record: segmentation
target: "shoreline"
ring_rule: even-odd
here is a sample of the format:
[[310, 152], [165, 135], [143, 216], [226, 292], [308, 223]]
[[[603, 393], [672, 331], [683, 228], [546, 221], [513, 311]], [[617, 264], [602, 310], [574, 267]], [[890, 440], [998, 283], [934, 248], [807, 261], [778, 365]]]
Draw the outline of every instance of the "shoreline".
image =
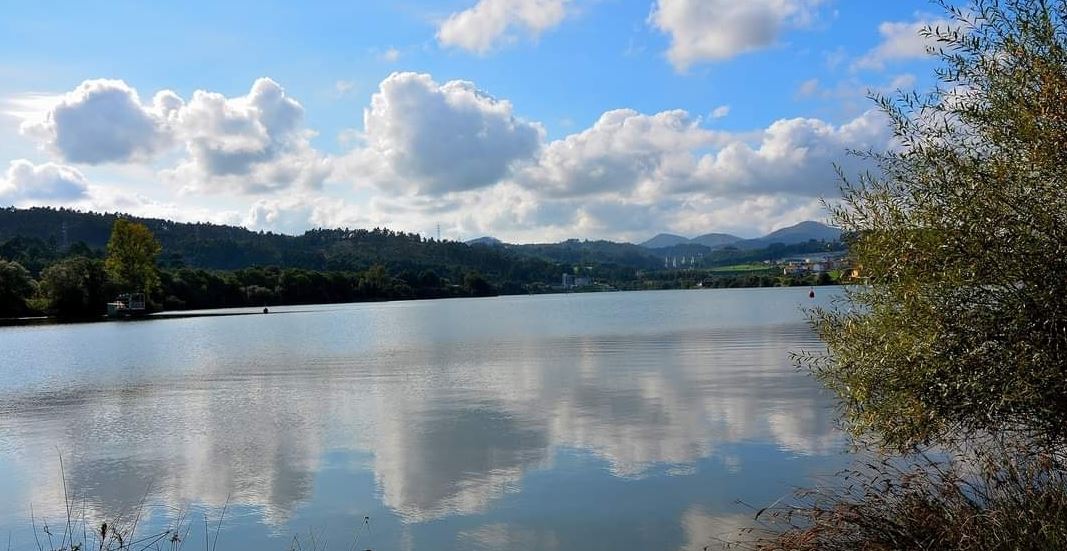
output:
[[[132, 322], [177, 319], [266, 315], [309, 312], [311, 310], [271, 310], [265, 315], [260, 306], [223, 306], [218, 308], [206, 309], [161, 311], [151, 313], [141, 317], [122, 319], [112, 319], [103, 314], [98, 317], [84, 318], [64, 318], [53, 316], [32, 316], [16, 318], [0, 318], [0, 328], [9, 327], [25, 327], [43, 325], [60, 325], [111, 322]], [[502, 294], [479, 297], [463, 296], [369, 300], [348, 302], [268, 305], [267, 309], [279, 308], [340, 305], [463, 299], [468, 298], [487, 298], [521, 296], [581, 294], [597, 294], [607, 292], [645, 292], [689, 290], [694, 291], [707, 291], [721, 289], [733, 289], [801, 288], [804, 286], [782, 286], [770, 287], [752, 286], [750, 287], [712, 287], [681, 289], [620, 289], [616, 288], [611, 291], [597, 290], [577, 290], [542, 293]], [[843, 285], [834, 283], [826, 285], [816, 285], [813, 287], [838, 287]]]

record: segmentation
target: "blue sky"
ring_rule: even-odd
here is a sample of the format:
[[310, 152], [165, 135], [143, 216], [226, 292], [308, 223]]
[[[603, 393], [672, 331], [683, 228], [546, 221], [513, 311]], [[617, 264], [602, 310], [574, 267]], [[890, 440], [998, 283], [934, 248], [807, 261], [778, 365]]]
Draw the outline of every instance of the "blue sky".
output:
[[819, 198], [833, 198], [832, 162], [855, 163], [842, 156], [846, 147], [884, 147], [889, 137], [864, 95], [867, 89], [927, 88], [933, 66], [915, 29], [940, 17], [939, 8], [923, 0], [872, 2], [837, 0], [412, 0], [399, 2], [188, 2], [169, 5], [129, 2], [10, 5], [0, 21], [0, 204], [49, 204], [193, 220], [202, 219], [294, 233], [315, 226], [384, 226], [426, 233], [438, 223], [449, 238], [464, 239], [489, 234], [515, 241], [545, 241], [571, 237], [637, 240], [664, 230], [691, 235], [717, 230], [752, 235], [822, 214]]

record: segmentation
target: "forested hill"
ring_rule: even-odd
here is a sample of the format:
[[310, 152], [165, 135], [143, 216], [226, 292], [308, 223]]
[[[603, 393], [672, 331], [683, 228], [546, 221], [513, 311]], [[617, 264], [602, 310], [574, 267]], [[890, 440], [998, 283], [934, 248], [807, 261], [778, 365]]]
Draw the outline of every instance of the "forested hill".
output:
[[570, 240], [559, 243], [512, 245], [485, 238], [469, 244], [424, 238], [420, 235], [383, 229], [316, 229], [298, 236], [252, 231], [244, 228], [206, 223], [183, 223], [111, 213], [90, 213], [71, 210], [38, 207], [28, 209], [0, 208], [0, 258], [16, 260], [35, 273], [60, 256], [69, 256], [73, 249], [83, 249], [79, 254], [99, 256], [106, 246], [115, 220], [121, 216], [146, 225], [164, 246], [158, 263], [164, 268], [190, 267], [214, 270], [234, 270], [256, 266], [272, 266], [320, 271], [362, 271], [379, 264], [394, 274], [432, 270], [442, 276], [460, 279], [471, 270], [485, 275], [497, 284], [558, 281], [560, 272], [592, 267], [598, 276], [612, 279], [632, 277], [636, 270], [653, 270], [664, 267], [664, 257], [700, 258], [703, 266], [778, 259], [791, 255], [842, 248], [837, 241], [811, 241], [789, 244], [763, 243], [761, 248], [727, 246], [714, 249], [692, 242], [656, 249], [623, 242]]
[[64, 244], [99, 251], [106, 247], [114, 221], [120, 216], [146, 225], [163, 245], [160, 265], [173, 268], [185, 266], [208, 269], [231, 270], [255, 266], [275, 266], [323, 271], [361, 271], [378, 264], [386, 266], [392, 274], [410, 270], [435, 269], [440, 275], [451, 274], [459, 275], [473, 270], [492, 276], [497, 280], [554, 280], [558, 278], [558, 268], [555, 263], [503, 249], [469, 246], [463, 243], [422, 238], [418, 235], [382, 229], [354, 229], [311, 230], [300, 236], [251, 231], [244, 228], [204, 223], [184, 223], [114, 214], [85, 213], [67, 209], [36, 208], [24, 209], [5, 208], [0, 211], [0, 256], [16, 260], [20, 257], [47, 257], [44, 250], [26, 254], [25, 249], [62, 249]]

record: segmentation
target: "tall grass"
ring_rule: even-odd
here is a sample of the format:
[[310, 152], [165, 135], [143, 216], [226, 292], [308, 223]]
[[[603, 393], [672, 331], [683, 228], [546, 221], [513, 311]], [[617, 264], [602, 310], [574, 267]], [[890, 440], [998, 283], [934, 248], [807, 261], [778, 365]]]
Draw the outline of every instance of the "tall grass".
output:
[[[145, 531], [142, 524], [147, 510], [146, 501], [152, 490], [147, 487], [136, 508], [128, 514], [115, 514], [106, 520], [91, 519], [87, 500], [72, 497], [68, 489], [63, 459], [59, 458], [63, 492], [63, 514], [50, 521], [38, 516], [31, 504], [30, 521], [35, 548], [39, 551], [182, 551], [190, 541], [194, 520], [188, 509], [167, 509], [171, 515], [166, 528]], [[203, 523], [203, 542], [192, 543], [192, 548], [200, 548], [204, 551], [217, 551], [230, 500], [228, 495], [217, 517], [211, 520], [206, 512], [195, 521]], [[328, 551], [328, 540], [310, 529], [306, 535], [295, 534], [285, 548], [289, 551]], [[343, 547], [349, 551], [373, 551], [359, 545], [361, 540], [370, 535], [370, 516], [364, 516], [354, 531], [352, 541]]]
[[[118, 514], [107, 520], [90, 520], [87, 499], [79, 501], [69, 493], [62, 456], [60, 458], [60, 468], [62, 476], [64, 515], [58, 523], [51, 523], [46, 519], [38, 519], [31, 504], [31, 524], [34, 543], [38, 551], [180, 551], [186, 545], [192, 526], [188, 510], [182, 509], [175, 512], [166, 529], [146, 532], [139, 530], [146, 509], [145, 502], [152, 488], [147, 488], [135, 510], [128, 515]], [[209, 526], [208, 517], [204, 516], [204, 551], [215, 551], [228, 504], [228, 497], [215, 526], [213, 537]]]
[[838, 474], [831, 487], [799, 491], [789, 503], [762, 510], [755, 515], [760, 527], [746, 535], [734, 548], [768, 551], [906, 550], [955, 550], [962, 551], [1067, 549], [1067, 471], [1061, 454], [1054, 451], [1033, 452], [1016, 445], [997, 445], [956, 452], [950, 456], [919, 453], [903, 461], [899, 458], [884, 458]]
[[[95, 522], [88, 520], [84, 504], [77, 511], [72, 503], [68, 502], [66, 517], [55, 523], [40, 520], [31, 512], [31, 519], [34, 541], [37, 551], [180, 551], [191, 543], [192, 548], [207, 551], [229, 548], [224, 541], [221, 548], [219, 536], [224, 522], [226, 506], [216, 521], [209, 520], [206, 514], [202, 517], [204, 538], [202, 542], [189, 539], [194, 523], [188, 510], [180, 510], [170, 522], [168, 528], [146, 532], [137, 530], [143, 507], [131, 518], [119, 517], [112, 521]], [[310, 528], [307, 533], [294, 535], [283, 549], [287, 551], [328, 551], [328, 540]], [[351, 551], [373, 551], [362, 547], [357, 547], [360, 537], [369, 531], [369, 517], [364, 517], [350, 544], [342, 548]]]

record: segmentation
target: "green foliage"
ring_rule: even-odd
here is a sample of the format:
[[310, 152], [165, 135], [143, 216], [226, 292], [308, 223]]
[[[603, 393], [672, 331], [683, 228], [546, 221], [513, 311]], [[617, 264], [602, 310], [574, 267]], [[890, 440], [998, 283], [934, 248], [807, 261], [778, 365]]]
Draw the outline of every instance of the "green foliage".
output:
[[927, 31], [939, 44], [941, 86], [927, 95], [905, 94], [895, 98], [877, 98], [894, 129], [899, 149], [866, 155], [879, 170], [844, 182], [844, 203], [834, 212], [834, 222], [853, 236], [849, 251], [872, 285], [850, 288], [851, 307], [815, 312], [814, 319], [829, 353], [804, 358], [815, 374], [843, 398], [845, 418], [856, 432], [873, 436], [883, 445], [898, 448], [937, 441], [954, 441], [985, 432], [1014, 431], [1053, 442], [1062, 442], [1067, 431], [1067, 228], [1067, 3], [1032, 0], [976, 1], [966, 10], [945, 6], [957, 26]]
[[[698, 271], [663, 270], [663, 255], [704, 256], [708, 266], [757, 261], [789, 255], [840, 249], [840, 244], [814, 241], [789, 245], [774, 244], [762, 249], [727, 249], [716, 251], [694, 244], [653, 251], [632, 244], [571, 240], [556, 244], [482, 246], [423, 238], [416, 234], [381, 229], [319, 229], [292, 236], [210, 224], [183, 224], [163, 220], [37, 207], [28, 209], [0, 208], [0, 241], [0, 257], [18, 261], [34, 275], [60, 260], [77, 256], [99, 258], [111, 238], [112, 225], [125, 228], [114, 239], [138, 224], [148, 250], [128, 265], [144, 267], [149, 283], [158, 272], [160, 284], [149, 291], [151, 303], [169, 310], [225, 307], [453, 297], [552, 292], [558, 290], [561, 273], [574, 273], [594, 279], [601, 289], [689, 289], [707, 280], [709, 287], [742, 287], [816, 284], [815, 277], [784, 277], [774, 274], [709, 274]], [[139, 276], [122, 273], [116, 255], [110, 254], [111, 292], [140, 290]], [[145, 233], [153, 234], [162, 248], [154, 265], [146, 260], [155, 250]], [[57, 246], [63, 226], [75, 243], [64, 251]], [[40, 298], [30, 303], [40, 311], [49, 310], [48, 300]]]
[[17, 262], [34, 274], [38, 274], [44, 267], [58, 259], [61, 255], [50, 244], [40, 239], [18, 236], [0, 244], [0, 258]]
[[699, 286], [706, 289], [721, 288], [795, 287], [803, 287], [839, 284], [829, 273], [782, 275], [779, 269], [758, 271], [722, 272], [715, 269], [705, 270], [685, 270], [663, 271], [645, 274], [637, 280], [626, 282], [612, 282], [621, 290], [647, 289], [652, 290], [691, 289]]
[[29, 272], [20, 263], [0, 259], [0, 317], [11, 317], [23, 315], [28, 311], [26, 300], [35, 291], [36, 286]]
[[102, 315], [106, 310], [110, 287], [103, 260], [82, 257], [75, 257], [60, 261], [46, 268], [42, 273], [39, 286], [41, 296], [44, 300], [46, 309], [49, 313], [62, 317], [86, 317]]
[[496, 294], [496, 290], [492, 286], [486, 279], [476, 272], [469, 272], [464, 279], [464, 287], [471, 296], [479, 297], [492, 296]]
[[122, 288], [129, 291], [150, 293], [158, 287], [160, 282], [156, 259], [163, 248], [145, 225], [119, 218], [115, 221], [107, 247], [107, 257], [105, 261], [105, 267], [110, 278]]
[[380, 264], [362, 272], [321, 272], [292, 268], [251, 268], [229, 272], [210, 271], [187, 268], [161, 271], [161, 287], [156, 298], [169, 310], [289, 304], [315, 304], [426, 298], [442, 298], [468, 295], [465, 289], [428, 271], [417, 277], [408, 273], [395, 278]]
[[[415, 234], [382, 229], [315, 229], [298, 236], [252, 231], [243, 228], [202, 223], [191, 224], [113, 214], [86, 213], [65, 209], [38, 207], [28, 209], [0, 208], [0, 257], [18, 260], [34, 274], [65, 254], [89, 256], [84, 251], [74, 252], [75, 247], [105, 248], [114, 222], [122, 218], [147, 226], [164, 247], [158, 265], [171, 269], [187, 267], [230, 271], [255, 266], [279, 266], [319, 271], [357, 272], [381, 263], [391, 274], [432, 270], [439, 276], [461, 282], [466, 273], [475, 269], [502, 292], [521, 292], [525, 284], [555, 282], [561, 273], [576, 267], [594, 267], [596, 279], [633, 279], [636, 271], [661, 270], [664, 256], [703, 256], [708, 267], [841, 249], [841, 243], [816, 241], [786, 245], [770, 243], [763, 247], [715, 250], [696, 244], [653, 250], [626, 243], [570, 240], [562, 243], [534, 245], [469, 246], [463, 243], [427, 239]], [[54, 248], [66, 226], [69, 240], [81, 241], [64, 254]], [[21, 245], [12, 254], [4, 253], [4, 240]]]

